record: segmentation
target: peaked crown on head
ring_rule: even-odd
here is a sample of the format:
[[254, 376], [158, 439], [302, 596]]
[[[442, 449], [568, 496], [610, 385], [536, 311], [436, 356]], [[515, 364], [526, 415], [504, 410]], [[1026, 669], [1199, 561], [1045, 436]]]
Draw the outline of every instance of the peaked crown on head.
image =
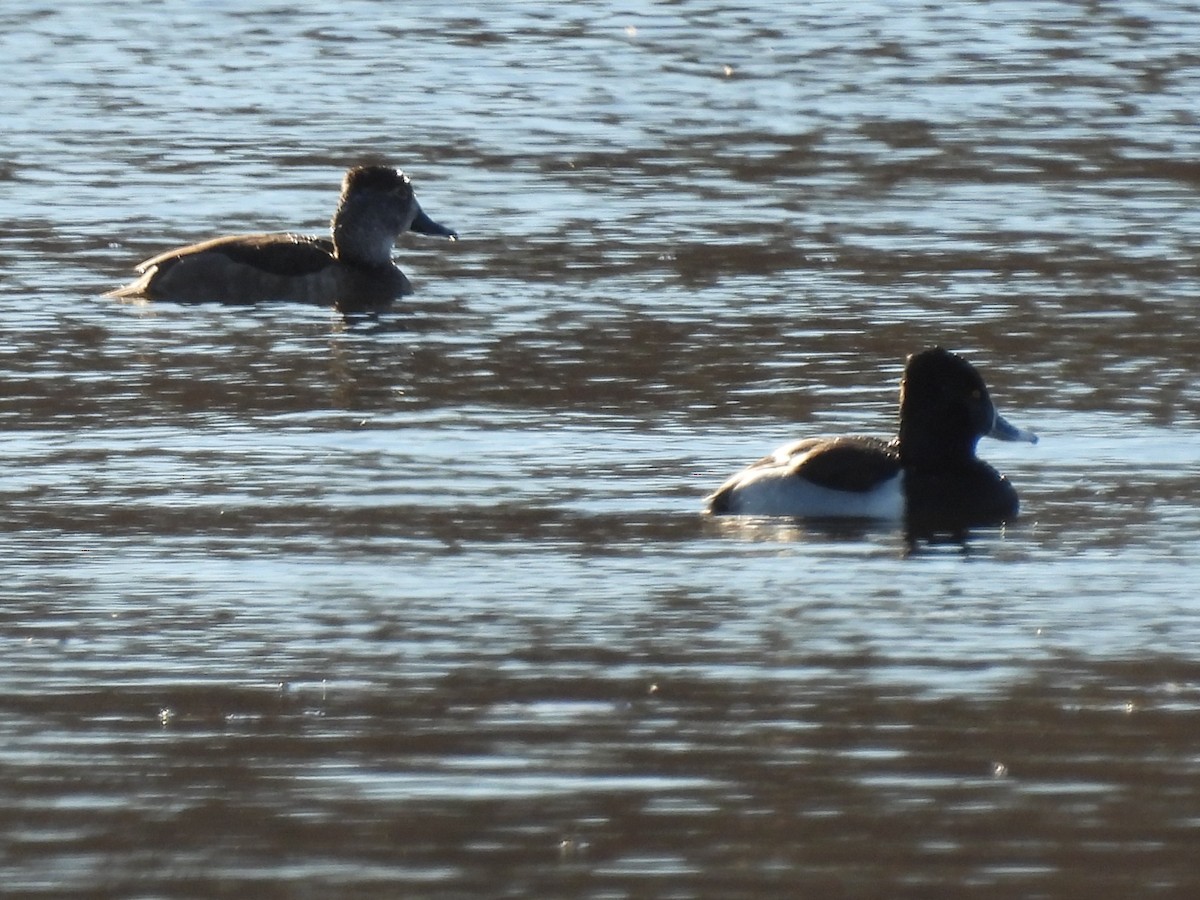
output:
[[342, 191], [359, 190], [366, 190], [384, 192], [394, 192], [402, 189], [411, 193], [411, 180], [403, 171], [387, 166], [358, 166], [348, 170], [343, 178]]

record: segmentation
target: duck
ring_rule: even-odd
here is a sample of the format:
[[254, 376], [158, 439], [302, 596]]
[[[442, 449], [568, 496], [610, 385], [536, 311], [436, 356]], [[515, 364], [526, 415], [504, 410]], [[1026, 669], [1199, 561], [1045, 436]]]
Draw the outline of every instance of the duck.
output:
[[863, 435], [806, 438], [790, 443], [733, 475], [705, 499], [706, 511], [715, 515], [796, 517], [902, 521], [919, 531], [1000, 525], [1016, 519], [1020, 510], [1017, 492], [1009, 480], [975, 455], [980, 437], [1037, 443], [1037, 435], [1008, 423], [997, 411], [981, 375], [964, 357], [940, 347], [931, 347], [907, 357], [900, 388], [898, 436], [889, 440]]
[[281, 300], [359, 308], [386, 305], [413, 290], [410, 281], [392, 260], [392, 249], [399, 235], [408, 231], [457, 241], [458, 232], [433, 221], [418, 204], [408, 174], [384, 164], [351, 167], [344, 175], [337, 207], [331, 222], [331, 239], [288, 233], [239, 234], [220, 237], [162, 252], [135, 267], [140, 276], [129, 284], [106, 293], [108, 297], [241, 304]]

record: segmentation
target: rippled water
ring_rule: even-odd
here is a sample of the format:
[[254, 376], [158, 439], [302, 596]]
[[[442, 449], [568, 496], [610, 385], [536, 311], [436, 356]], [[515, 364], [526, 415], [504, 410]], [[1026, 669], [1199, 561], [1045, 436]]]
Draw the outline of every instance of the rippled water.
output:
[[[0, 882], [16, 896], [500, 897], [1193, 896], [1200, 775], [1194, 730], [1200, 705], [1198, 309], [1200, 4], [1176, 3], [775, 4], [530, 2], [455, 8], [423, 3], [14, 3], [0, 10], [1, 270], [0, 446], [5, 598], [0, 617]], [[891, 432], [904, 355], [934, 342], [960, 350], [981, 368], [1004, 415], [1041, 436], [1039, 445], [980, 445], [1022, 495], [1022, 520], [953, 542], [912, 546], [892, 530], [703, 518], [700, 498], [736, 468], [792, 437], [838, 431]], [[418, 293], [376, 319], [288, 304], [247, 309], [116, 302], [100, 296], [152, 252], [230, 230], [324, 230], [346, 165], [384, 159], [410, 171], [425, 210], [463, 234], [458, 244], [404, 238], [397, 252]]]

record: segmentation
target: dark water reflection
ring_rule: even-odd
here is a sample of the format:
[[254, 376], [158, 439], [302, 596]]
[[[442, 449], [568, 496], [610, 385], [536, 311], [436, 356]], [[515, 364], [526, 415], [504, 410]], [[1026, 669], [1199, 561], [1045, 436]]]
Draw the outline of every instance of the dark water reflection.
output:
[[10, 839], [9, 888], [35, 893], [40, 885], [18, 861], [52, 852], [70, 863], [55, 871], [55, 890], [227, 894], [250, 890], [283, 897], [299, 890], [362, 896], [396, 885], [436, 895], [783, 894], [795, 889], [911, 895], [952, 883], [983, 896], [1138, 891], [1150, 879], [1179, 896], [1195, 887], [1195, 869], [1184, 851], [1194, 827], [1196, 769], [1191, 723], [1196, 711], [1195, 665], [1154, 659], [1134, 664], [1063, 663], [992, 696], [939, 698], [873, 682], [871, 657], [811, 657], [799, 665], [776, 647], [759, 663], [730, 659], [717, 647], [676, 657], [548, 648], [420, 676], [398, 673], [386, 634], [361, 642], [377, 652], [342, 664], [377, 668], [375, 684], [235, 687], [213, 680], [90, 690], [53, 690], [6, 700], [5, 823]]
[[[0, 159], [0, 297], [7, 325], [0, 346], [0, 512], [5, 598], [0, 613], [0, 881], [13, 896], [841, 897], [1194, 896], [1197, 541], [1200, 524], [1197, 94], [1196, 5], [894, 4], [798, 10], [748, 4], [509, 4], [484, 12], [356, 1], [330, 6], [59, 4], [8, 3], [0, 14], [7, 144]], [[914, 545], [890, 528], [703, 518], [699, 500], [736, 467], [804, 433], [891, 431], [904, 355], [933, 342], [959, 349], [980, 366], [1004, 415], [1041, 435], [1037, 447], [984, 443], [979, 450], [1017, 485], [1025, 514], [1010, 527]], [[121, 304], [99, 297], [149, 253], [225, 230], [323, 230], [344, 166], [370, 157], [410, 169], [423, 204], [464, 235], [457, 244], [402, 243], [397, 252], [418, 291], [404, 306], [370, 317], [284, 304], [258, 308]]]

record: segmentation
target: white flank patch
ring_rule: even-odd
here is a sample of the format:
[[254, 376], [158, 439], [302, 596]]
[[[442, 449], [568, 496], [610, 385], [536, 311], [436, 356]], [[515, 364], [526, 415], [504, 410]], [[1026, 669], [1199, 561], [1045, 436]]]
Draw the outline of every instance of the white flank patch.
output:
[[728, 495], [728, 512], [733, 515], [811, 517], [829, 517], [894, 520], [904, 518], [903, 471], [866, 492], [836, 490], [820, 486], [788, 472], [786, 467], [763, 467], [746, 470], [743, 480]]

